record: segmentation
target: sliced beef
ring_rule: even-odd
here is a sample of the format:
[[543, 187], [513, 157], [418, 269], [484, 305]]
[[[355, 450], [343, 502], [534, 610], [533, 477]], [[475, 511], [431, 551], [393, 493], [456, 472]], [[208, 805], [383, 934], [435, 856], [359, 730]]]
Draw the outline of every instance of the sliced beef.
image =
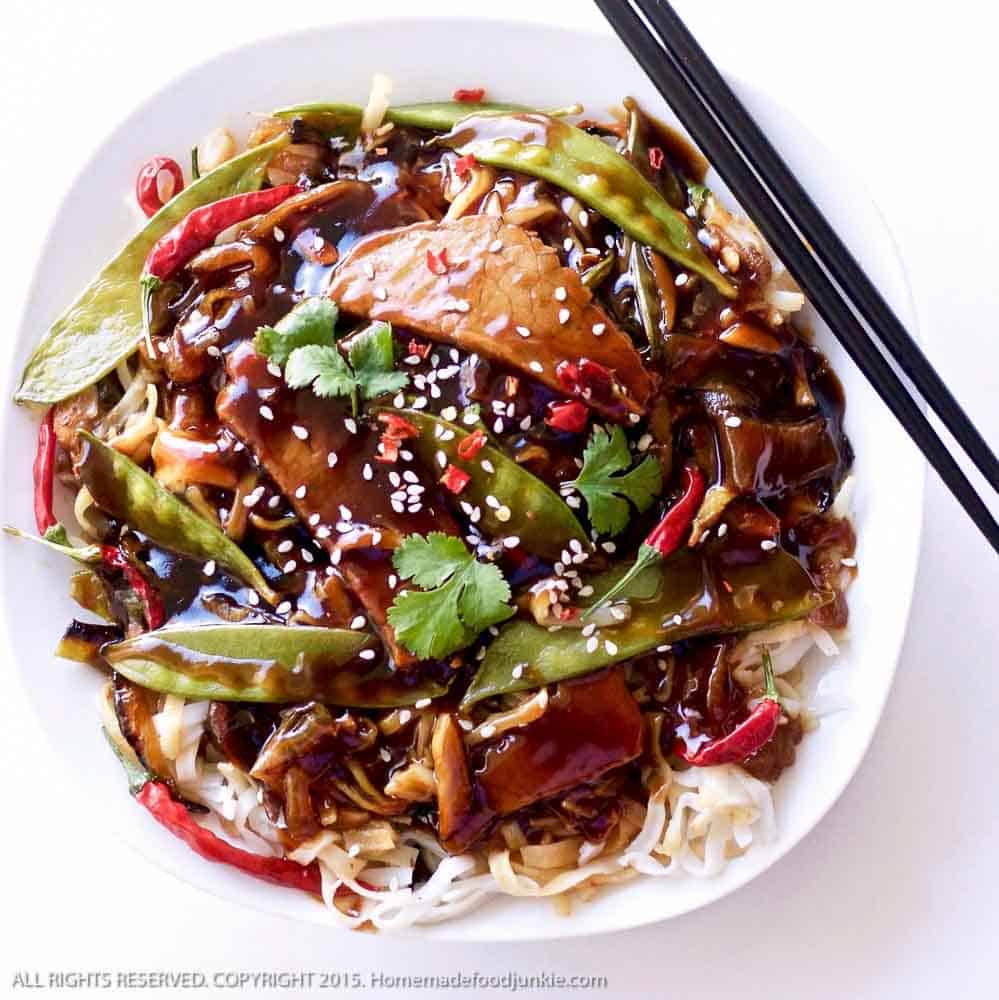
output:
[[[240, 344], [227, 358], [228, 383], [218, 396], [217, 411], [220, 420], [243, 441], [286, 496], [310, 531], [332, 554], [341, 549], [340, 571], [392, 652], [397, 666], [409, 666], [416, 660], [396, 643], [385, 616], [399, 583], [392, 584], [391, 550], [408, 534], [435, 531], [459, 533], [436, 483], [418, 466], [410, 466], [401, 458], [394, 464], [379, 463], [377, 448], [381, 428], [351, 417], [349, 402], [342, 399], [320, 399], [311, 390], [291, 391], [249, 343]], [[390, 472], [420, 477], [420, 482], [401, 486], [423, 485], [424, 493], [409, 494], [401, 512], [391, 501], [398, 488], [389, 479]]]
[[[609, 417], [618, 420], [645, 410], [654, 384], [630, 338], [616, 327], [584, 287], [575, 271], [562, 267], [556, 252], [520, 227], [503, 223], [494, 217], [477, 215], [450, 222], [418, 224], [365, 237], [352, 248], [336, 271], [328, 293], [345, 311], [417, 330], [426, 336], [520, 369], [532, 378], [566, 395], [575, 395]], [[609, 386], [595, 386], [557, 374], [568, 366], [574, 372], [584, 359], [611, 373]]]

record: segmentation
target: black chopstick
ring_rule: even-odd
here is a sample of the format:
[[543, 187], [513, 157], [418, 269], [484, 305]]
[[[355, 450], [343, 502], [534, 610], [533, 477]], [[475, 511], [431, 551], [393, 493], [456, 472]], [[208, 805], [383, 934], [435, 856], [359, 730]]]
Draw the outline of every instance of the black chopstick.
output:
[[999, 490], [999, 460], [919, 347], [800, 183], [669, 3], [652, 0], [637, 0], [637, 5], [656, 28], [675, 63], [725, 130], [735, 137], [743, 155], [772, 193], [779, 193], [781, 207], [849, 298], [908, 378], [953, 435], [994, 490]]
[[[884, 356], [861, 325], [848, 302], [843, 299], [809, 249], [801, 241], [781, 210], [677, 65], [663, 39], [651, 31], [640, 9], [636, 10], [628, 0], [594, 0], [602, 12], [747, 212], [846, 350], [992, 546], [999, 553], [999, 526]], [[649, 0], [633, 0], [641, 5]]]

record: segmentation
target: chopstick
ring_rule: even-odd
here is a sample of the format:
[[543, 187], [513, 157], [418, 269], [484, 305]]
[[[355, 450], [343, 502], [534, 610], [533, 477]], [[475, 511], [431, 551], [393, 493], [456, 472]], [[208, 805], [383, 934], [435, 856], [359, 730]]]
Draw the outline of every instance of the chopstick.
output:
[[[999, 463], [918, 348], [913, 341], [797, 182], [788, 185], [783, 176], [794, 178], [713, 66], [708, 73], [710, 62], [667, 3], [654, 0], [594, 0], [607, 19], [801, 287], [842, 345], [991, 545], [999, 553], [999, 526], [884, 355], [860, 322], [850, 300], [830, 280], [827, 270], [843, 290], [866, 285], [855, 306], [885, 340], [885, 346], [905, 372], [917, 372], [913, 378], [976, 466], [994, 488], [999, 481]], [[808, 230], [807, 246], [788, 220], [802, 219], [802, 231]], [[791, 208], [787, 203], [796, 201], [800, 190], [805, 199]], [[753, 133], [751, 142], [743, 144], [744, 133]], [[748, 152], [765, 153], [757, 162]], [[722, 123], [715, 116], [727, 115]]]

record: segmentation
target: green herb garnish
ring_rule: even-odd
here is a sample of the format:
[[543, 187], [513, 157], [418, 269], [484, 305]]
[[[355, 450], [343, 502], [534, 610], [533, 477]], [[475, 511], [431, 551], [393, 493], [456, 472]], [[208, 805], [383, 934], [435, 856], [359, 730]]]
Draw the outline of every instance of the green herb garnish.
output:
[[632, 456], [623, 430], [617, 425], [610, 431], [601, 426], [595, 426], [583, 454], [583, 467], [577, 479], [571, 483], [583, 496], [587, 503], [590, 522], [599, 533], [615, 535], [624, 530], [630, 517], [629, 501], [641, 512], [647, 510], [662, 488], [662, 477], [659, 463], [651, 456], [647, 456], [640, 464], [623, 475], [618, 475], [631, 466]]
[[688, 197], [692, 206], [697, 213], [701, 211], [707, 199], [712, 193], [708, 187], [699, 183], [688, 181], [687, 186]]
[[511, 591], [499, 568], [495, 565], [478, 562], [459, 538], [437, 531], [425, 536], [409, 535], [395, 551], [392, 562], [400, 577], [424, 589], [406, 591], [398, 596], [388, 612], [388, 619], [401, 643], [420, 658], [438, 658], [466, 647], [485, 629], [508, 619], [515, 613], [510, 605]]
[[401, 390], [408, 384], [408, 374], [394, 370], [394, 347], [391, 327], [385, 322], [376, 322], [353, 336], [345, 359], [336, 342], [337, 306], [329, 300], [316, 298], [299, 303], [273, 327], [265, 326], [258, 329], [254, 341], [255, 349], [283, 368], [286, 384], [295, 389], [310, 387], [319, 397], [348, 396], [356, 413], [359, 397], [371, 398]]

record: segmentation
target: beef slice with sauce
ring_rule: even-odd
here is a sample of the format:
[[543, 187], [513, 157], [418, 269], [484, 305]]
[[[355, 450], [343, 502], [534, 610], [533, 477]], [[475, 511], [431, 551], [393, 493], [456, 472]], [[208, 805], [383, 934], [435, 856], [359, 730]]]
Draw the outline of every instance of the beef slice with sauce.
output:
[[510, 814], [600, 776], [639, 757], [642, 749], [643, 723], [640, 709], [626, 686], [621, 671], [614, 669], [559, 684], [543, 716], [523, 727], [507, 733], [486, 748], [473, 766], [473, 787], [476, 806], [460, 827], [450, 818], [448, 831], [441, 830], [443, 844], [450, 853], [460, 853], [481, 836], [494, 818]]
[[[516, 368], [560, 393], [575, 395], [613, 420], [644, 412], [655, 384], [631, 341], [595, 302], [575, 271], [561, 265], [557, 252], [523, 229], [490, 216], [475, 215], [451, 222], [418, 224], [371, 235], [356, 243], [336, 271], [328, 293], [346, 312], [388, 322]], [[560, 363], [578, 364], [585, 357], [611, 372], [611, 384], [587, 393], [584, 386], [572, 391], [556, 375]], [[447, 264], [430, 269], [434, 260]]]
[[[408, 534], [441, 531], [459, 534], [438, 487], [431, 479], [420, 498], [420, 510], [397, 511], [389, 498], [396, 489], [389, 480], [389, 471], [404, 472], [403, 462], [389, 465], [376, 460], [380, 430], [359, 418], [350, 430], [351, 411], [345, 399], [320, 399], [310, 390], [291, 390], [268, 369], [267, 359], [255, 351], [250, 343], [240, 344], [225, 361], [229, 381], [217, 397], [218, 418], [244, 442], [292, 504], [315, 538], [332, 553], [341, 550], [340, 571], [389, 648], [397, 666], [411, 666], [417, 660], [397, 643], [385, 617], [398, 585], [392, 586], [391, 550]], [[366, 468], [370, 468], [371, 479], [365, 479]]]

